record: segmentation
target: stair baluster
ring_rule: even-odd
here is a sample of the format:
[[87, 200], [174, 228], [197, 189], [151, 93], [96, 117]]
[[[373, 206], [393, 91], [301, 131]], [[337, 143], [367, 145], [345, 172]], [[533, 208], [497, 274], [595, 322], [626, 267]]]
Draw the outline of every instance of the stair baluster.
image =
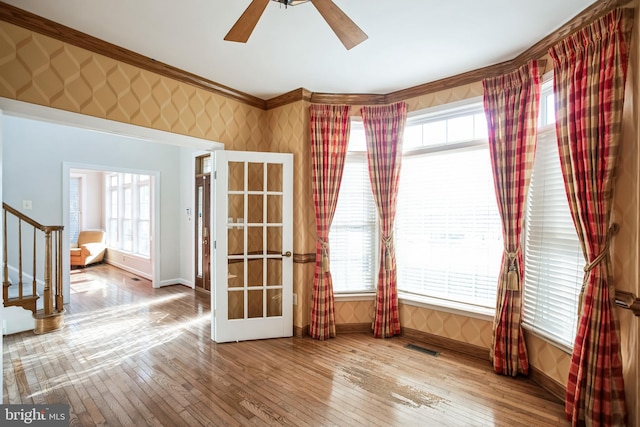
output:
[[[44, 226], [3, 202], [3, 246], [4, 250], [3, 259], [3, 294], [5, 306], [20, 306], [31, 311], [36, 321], [34, 332], [39, 334], [54, 331], [63, 327], [64, 302], [62, 284], [62, 238], [63, 226]], [[7, 219], [8, 214], [16, 217], [18, 242], [13, 248], [17, 248], [17, 265], [18, 297], [9, 297], [9, 289], [11, 282], [9, 275], [9, 259], [8, 252], [13, 249], [8, 245], [7, 229], [9, 225]], [[31, 295], [24, 295], [23, 280], [25, 273], [23, 266], [23, 246], [22, 229], [24, 224], [33, 226], [33, 245], [32, 290]], [[43, 310], [37, 310], [36, 302], [39, 298], [37, 291], [37, 269], [40, 262], [43, 267]], [[38, 241], [37, 237], [40, 232], [44, 239], [44, 253], [41, 261], [38, 261]]]

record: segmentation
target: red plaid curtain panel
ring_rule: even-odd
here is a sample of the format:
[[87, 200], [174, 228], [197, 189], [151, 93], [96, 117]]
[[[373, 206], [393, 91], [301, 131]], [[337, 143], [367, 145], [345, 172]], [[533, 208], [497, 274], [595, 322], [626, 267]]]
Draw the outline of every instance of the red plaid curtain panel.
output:
[[499, 374], [515, 376], [519, 373], [528, 374], [529, 365], [522, 327], [522, 304], [524, 269], [523, 255], [520, 247], [526, 197], [530, 182], [537, 140], [537, 126], [540, 92], [540, 71], [537, 61], [531, 61], [513, 72], [484, 80], [484, 106], [488, 125], [489, 145], [496, 197], [503, 228], [504, 250], [497, 288], [497, 299], [491, 351], [494, 369]]
[[316, 259], [313, 289], [313, 302], [311, 315], [310, 336], [315, 339], [324, 340], [336, 336], [333, 286], [329, 263], [330, 248], [329, 243], [329, 233], [336, 207], [344, 166], [350, 129], [350, 107], [339, 105], [326, 105], [312, 104], [310, 108], [310, 127], [312, 154], [312, 186], [315, 210], [317, 238], [316, 245]]
[[393, 233], [402, 156], [402, 141], [407, 113], [406, 103], [400, 102], [395, 104], [380, 106], [364, 106], [361, 111], [367, 144], [367, 160], [374, 199], [377, 205], [380, 235], [380, 261], [377, 284], [375, 311], [375, 316], [372, 326], [375, 338], [391, 337], [400, 333], [400, 327], [398, 307], [396, 263]]
[[554, 84], [556, 100], [556, 125], [561, 163], [569, 204], [586, 261], [584, 283], [581, 293], [579, 322], [569, 372], [565, 410], [573, 425], [614, 426], [626, 425], [626, 409], [621, 355], [611, 278], [611, 261], [609, 246], [615, 225], [610, 223], [615, 166], [620, 138], [629, 42], [632, 23], [632, 10], [617, 9], [551, 48], [549, 52], [554, 62]]

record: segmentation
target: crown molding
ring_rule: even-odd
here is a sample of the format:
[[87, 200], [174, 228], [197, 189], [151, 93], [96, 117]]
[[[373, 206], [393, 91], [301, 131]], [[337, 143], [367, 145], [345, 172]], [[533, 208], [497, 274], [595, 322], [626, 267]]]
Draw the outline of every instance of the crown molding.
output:
[[570, 34], [581, 29], [598, 18], [616, 8], [634, 4], [638, 0], [601, 0], [596, 2], [554, 32], [537, 43], [514, 59], [464, 73], [404, 89], [386, 94], [356, 94], [316, 93], [303, 88], [297, 89], [265, 101], [259, 98], [239, 91], [115, 45], [0, 1], [0, 20], [19, 26], [93, 52], [173, 79], [246, 104], [250, 106], [266, 110], [280, 107], [294, 102], [303, 101], [328, 104], [373, 105], [386, 104], [409, 99], [435, 92], [477, 82], [483, 79], [509, 72], [533, 59], [540, 59], [545, 56], [549, 48]]
[[[531, 60], [544, 58], [550, 48], [569, 35], [583, 28], [595, 20], [616, 8], [635, 4], [637, 0], [602, 0], [594, 3], [554, 32], [511, 60], [419, 85], [386, 94], [355, 94], [311, 93], [311, 102], [329, 104], [370, 105], [387, 104], [405, 100], [440, 91], [478, 82], [486, 78], [493, 77], [510, 72]], [[279, 97], [267, 101], [277, 103]], [[289, 102], [298, 101], [289, 99]]]
[[299, 88], [279, 96], [266, 101], [266, 109], [269, 110], [277, 108], [294, 102], [301, 101], [311, 101], [312, 93], [308, 90], [303, 88]]
[[25, 28], [75, 46], [113, 59], [196, 87], [261, 109], [266, 109], [266, 101], [188, 72], [102, 40], [6, 3], [0, 1], [0, 20]]

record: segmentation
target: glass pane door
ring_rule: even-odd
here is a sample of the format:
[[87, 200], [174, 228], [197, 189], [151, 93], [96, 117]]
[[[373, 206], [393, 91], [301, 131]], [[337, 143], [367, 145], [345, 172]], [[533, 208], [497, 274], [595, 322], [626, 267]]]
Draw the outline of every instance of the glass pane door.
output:
[[225, 271], [216, 271], [215, 297], [214, 339], [219, 342], [227, 340], [252, 339], [292, 335], [292, 181], [287, 182], [287, 176], [292, 177], [292, 155], [273, 153], [225, 152], [216, 152], [215, 213], [216, 246], [215, 257], [217, 267], [225, 266]]

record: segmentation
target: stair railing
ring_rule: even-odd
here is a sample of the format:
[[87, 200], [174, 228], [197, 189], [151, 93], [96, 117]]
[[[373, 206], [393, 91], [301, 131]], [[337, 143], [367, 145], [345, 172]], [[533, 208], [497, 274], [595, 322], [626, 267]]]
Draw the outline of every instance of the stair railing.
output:
[[[63, 226], [47, 226], [43, 225], [3, 202], [3, 296], [5, 305], [22, 305], [36, 313], [38, 254], [42, 252], [38, 250], [37, 237], [40, 232], [44, 237], [44, 245], [43, 266], [43, 304], [42, 315], [48, 316], [58, 313], [62, 313], [64, 309], [64, 301], [62, 289], [62, 236]], [[7, 215], [11, 215], [17, 219], [17, 244], [12, 247], [17, 247], [18, 269], [18, 298], [9, 298], [9, 288], [11, 284], [9, 279], [8, 232]], [[23, 278], [26, 272], [23, 267], [23, 241], [22, 232], [23, 224], [27, 224], [33, 228], [33, 257], [31, 289], [31, 296], [25, 296]], [[32, 300], [34, 305], [27, 307], [28, 303], [23, 304], [22, 301]]]

